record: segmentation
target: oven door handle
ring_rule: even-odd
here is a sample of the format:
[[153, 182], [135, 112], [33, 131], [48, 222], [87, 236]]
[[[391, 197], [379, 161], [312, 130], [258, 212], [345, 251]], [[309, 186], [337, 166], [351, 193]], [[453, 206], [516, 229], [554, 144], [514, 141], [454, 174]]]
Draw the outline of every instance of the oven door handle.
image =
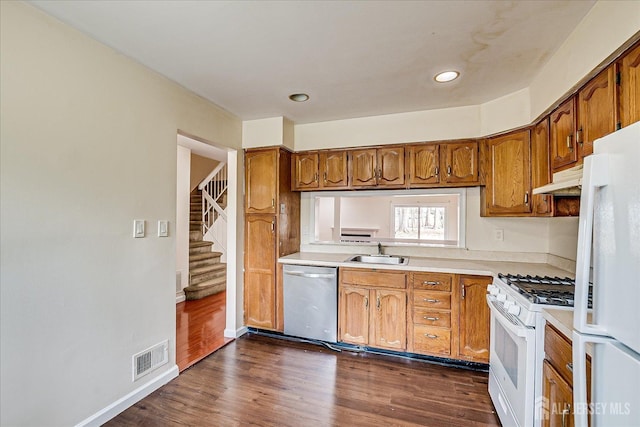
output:
[[535, 329], [527, 326], [514, 319], [507, 317], [507, 313], [503, 311], [504, 309], [500, 307], [494, 297], [490, 295], [486, 295], [487, 303], [491, 311], [495, 318], [504, 328], [508, 330], [516, 336], [524, 338], [528, 340], [534, 337]]

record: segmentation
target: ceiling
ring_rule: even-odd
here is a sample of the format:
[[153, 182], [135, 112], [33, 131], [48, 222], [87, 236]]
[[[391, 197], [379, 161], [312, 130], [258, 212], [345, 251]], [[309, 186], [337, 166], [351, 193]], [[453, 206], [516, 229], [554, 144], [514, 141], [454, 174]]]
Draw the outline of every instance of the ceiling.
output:
[[[479, 104], [527, 87], [540, 69], [594, 4], [594, 0], [568, 1], [189, 1], [38, 1], [29, 2], [87, 34], [164, 75], [245, 120], [281, 116], [303, 123]], [[439, 84], [433, 81], [434, 74], [445, 69], [459, 70], [462, 76], [454, 82]], [[307, 92], [311, 99], [303, 104], [289, 101], [288, 94]]]

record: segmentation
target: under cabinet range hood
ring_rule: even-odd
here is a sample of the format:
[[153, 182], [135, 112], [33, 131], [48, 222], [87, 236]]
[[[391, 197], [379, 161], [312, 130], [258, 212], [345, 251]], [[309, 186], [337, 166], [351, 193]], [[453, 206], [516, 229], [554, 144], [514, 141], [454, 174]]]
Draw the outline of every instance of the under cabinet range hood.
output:
[[583, 165], [579, 165], [553, 174], [553, 182], [537, 188], [533, 189], [533, 194], [550, 194], [562, 196], [579, 196], [581, 192]]

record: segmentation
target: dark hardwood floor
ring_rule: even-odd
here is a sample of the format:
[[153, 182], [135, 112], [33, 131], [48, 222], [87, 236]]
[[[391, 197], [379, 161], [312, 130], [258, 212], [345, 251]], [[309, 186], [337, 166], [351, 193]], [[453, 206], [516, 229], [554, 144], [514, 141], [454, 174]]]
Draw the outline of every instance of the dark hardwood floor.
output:
[[181, 373], [179, 377], [108, 422], [106, 426], [246, 426], [434, 426], [499, 426], [487, 390], [487, 374], [387, 356], [347, 352], [337, 353], [322, 347], [251, 334], [247, 334]]
[[176, 359], [179, 370], [183, 370], [206, 357], [232, 340], [224, 337], [225, 320], [226, 312], [226, 292], [222, 292], [197, 300], [180, 302], [176, 306]]

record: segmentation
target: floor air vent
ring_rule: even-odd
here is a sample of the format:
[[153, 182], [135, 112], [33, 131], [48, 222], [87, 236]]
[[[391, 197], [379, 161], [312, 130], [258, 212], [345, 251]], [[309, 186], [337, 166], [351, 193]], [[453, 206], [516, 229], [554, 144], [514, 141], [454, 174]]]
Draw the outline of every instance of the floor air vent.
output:
[[149, 373], [158, 367], [168, 363], [168, 339], [158, 344], [133, 356], [133, 381], [135, 381], [141, 377]]

